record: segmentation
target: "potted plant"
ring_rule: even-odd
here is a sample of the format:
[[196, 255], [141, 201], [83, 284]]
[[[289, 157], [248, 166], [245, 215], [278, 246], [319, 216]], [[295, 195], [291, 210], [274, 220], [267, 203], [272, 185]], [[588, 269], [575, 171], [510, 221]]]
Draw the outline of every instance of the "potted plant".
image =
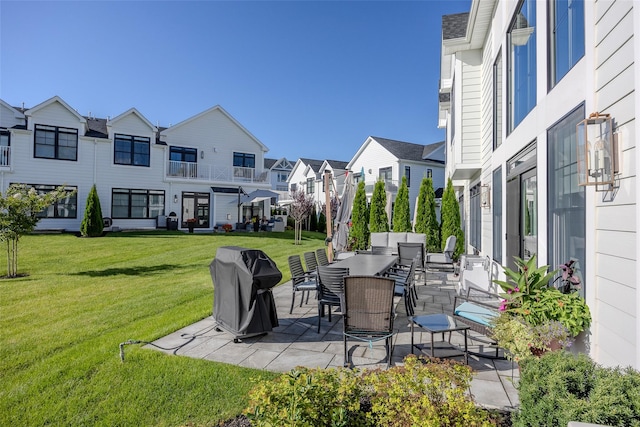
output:
[[231, 231], [232, 231], [232, 225], [228, 223], [222, 225], [222, 229], [227, 233]]
[[189, 232], [189, 233], [193, 233], [194, 231], [195, 226], [197, 222], [197, 219], [195, 218], [190, 218], [186, 221]]
[[[564, 293], [548, 282], [557, 274], [557, 270], [548, 273], [548, 266], [537, 267], [535, 254], [528, 262], [516, 257], [517, 272], [504, 266], [507, 281], [494, 280], [505, 292], [501, 294], [504, 299], [500, 308], [502, 313], [495, 322], [494, 335], [500, 346], [520, 357], [527, 354], [523, 347], [526, 340], [530, 341], [529, 347], [546, 350], [552, 349], [554, 340], [567, 346], [568, 342], [591, 325], [591, 316], [589, 308], [582, 297], [576, 292]], [[563, 270], [562, 280], [569, 281], [574, 286], [580, 281], [573, 280], [572, 262], [564, 264], [571, 271]], [[506, 347], [512, 346], [511, 350]]]
[[505, 351], [506, 357], [511, 360], [518, 362], [528, 357], [539, 356], [548, 351], [553, 351], [568, 347], [574, 342], [568, 329], [559, 321], [550, 321], [534, 326], [521, 317], [503, 312], [494, 322], [492, 329], [492, 338], [496, 340]]

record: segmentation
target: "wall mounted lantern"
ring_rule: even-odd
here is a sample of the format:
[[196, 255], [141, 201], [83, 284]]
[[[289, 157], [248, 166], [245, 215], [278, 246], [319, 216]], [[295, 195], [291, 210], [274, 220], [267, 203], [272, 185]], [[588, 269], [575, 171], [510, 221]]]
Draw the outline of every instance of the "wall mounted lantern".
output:
[[488, 185], [482, 185], [481, 188], [481, 206], [484, 208], [490, 208], [491, 204], [490, 201], [491, 197], [490, 196], [490, 186]]
[[178, 203], [178, 198], [177, 194], [175, 194], [173, 200], [174, 204]]
[[618, 171], [617, 158], [617, 146], [612, 128], [612, 120], [609, 114], [601, 114], [596, 112], [576, 125], [577, 141], [577, 166], [579, 185], [584, 186], [596, 186], [596, 191], [608, 191], [613, 188], [615, 181], [615, 175]]

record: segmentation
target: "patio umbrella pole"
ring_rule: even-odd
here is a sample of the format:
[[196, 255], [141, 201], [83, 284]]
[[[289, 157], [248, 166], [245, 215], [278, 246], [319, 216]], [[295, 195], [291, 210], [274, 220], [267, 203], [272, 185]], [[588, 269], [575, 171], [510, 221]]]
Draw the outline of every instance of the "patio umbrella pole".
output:
[[325, 199], [326, 232], [327, 233], [328, 251], [327, 249], [329, 262], [333, 262], [332, 228], [333, 226], [332, 222], [331, 211], [330, 185], [330, 180], [331, 176], [329, 171], [325, 171], [324, 177]]

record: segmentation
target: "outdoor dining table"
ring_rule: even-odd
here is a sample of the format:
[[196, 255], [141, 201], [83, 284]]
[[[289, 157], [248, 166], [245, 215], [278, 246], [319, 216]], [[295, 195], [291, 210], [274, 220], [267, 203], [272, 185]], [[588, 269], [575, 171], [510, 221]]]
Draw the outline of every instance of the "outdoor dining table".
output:
[[357, 255], [338, 261], [330, 265], [330, 267], [343, 268], [349, 268], [349, 275], [365, 275], [374, 276], [383, 274], [397, 262], [397, 256], [385, 255], [357, 254]]

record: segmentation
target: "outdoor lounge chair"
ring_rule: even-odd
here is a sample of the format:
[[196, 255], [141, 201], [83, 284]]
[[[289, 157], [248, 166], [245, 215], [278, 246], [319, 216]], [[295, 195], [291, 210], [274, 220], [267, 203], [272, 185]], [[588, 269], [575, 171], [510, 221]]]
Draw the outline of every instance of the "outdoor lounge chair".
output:
[[469, 326], [471, 330], [477, 332], [482, 337], [474, 336], [472, 339], [488, 345], [495, 348], [495, 356], [490, 356], [486, 354], [475, 353], [479, 356], [491, 358], [499, 358], [499, 344], [491, 338], [491, 328], [492, 322], [499, 314], [499, 309], [502, 299], [497, 295], [470, 285], [466, 290], [466, 295], [456, 295], [454, 299], [453, 312], [452, 314], [454, 318]]
[[344, 291], [344, 277], [349, 275], [349, 268], [342, 268], [326, 266], [320, 266], [317, 268], [318, 276], [318, 333], [320, 333], [321, 319], [324, 315], [324, 307], [329, 305], [328, 316], [329, 323], [331, 320], [331, 308], [336, 306], [342, 308], [342, 303]]
[[347, 344], [348, 339], [355, 339], [371, 343], [376, 341], [385, 340], [387, 367], [391, 365], [393, 328], [394, 319], [395, 315], [393, 305], [395, 282], [389, 278], [373, 276], [347, 276], [345, 280], [344, 308], [343, 312], [344, 322], [343, 336], [344, 340], [344, 367], [351, 366]]
[[454, 261], [453, 257], [456, 244], [456, 237], [452, 235], [447, 238], [445, 243], [445, 247], [442, 253], [426, 253], [426, 269], [430, 271], [436, 270], [437, 271], [448, 270], [455, 271]]
[[308, 274], [303, 269], [301, 260], [299, 255], [293, 255], [288, 257], [288, 263], [291, 275], [292, 287], [292, 299], [291, 303], [290, 314], [292, 313], [294, 305], [296, 292], [302, 292], [300, 306], [301, 306], [305, 299], [305, 292], [307, 292], [306, 300], [308, 301], [309, 293], [318, 289], [317, 283], [315, 275]]

